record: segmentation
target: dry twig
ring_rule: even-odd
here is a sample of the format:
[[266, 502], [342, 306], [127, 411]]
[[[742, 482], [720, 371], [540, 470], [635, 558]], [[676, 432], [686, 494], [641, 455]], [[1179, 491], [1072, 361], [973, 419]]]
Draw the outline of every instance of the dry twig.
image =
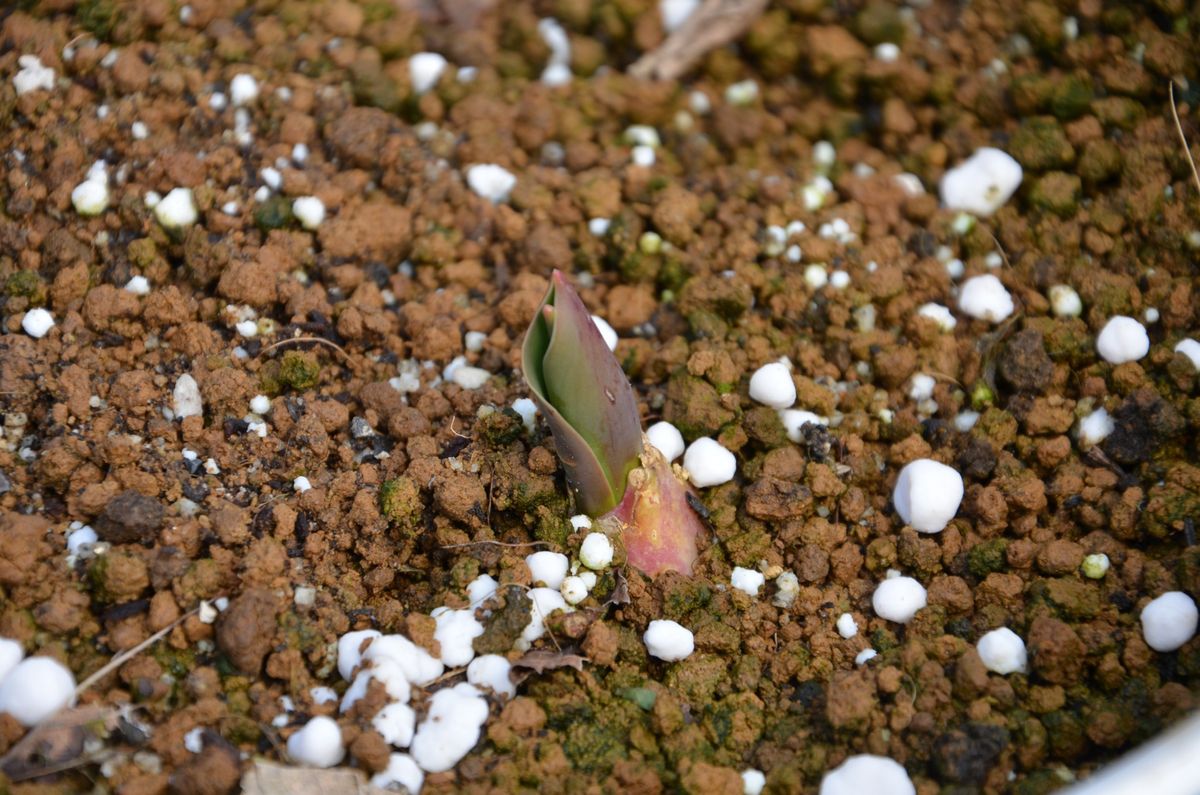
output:
[[325, 345], [337, 351], [347, 362], [351, 361], [351, 357], [342, 347], [331, 341], [322, 337], [310, 336], [301, 336], [280, 340], [262, 349], [257, 356], [261, 357], [271, 351], [290, 344], [303, 343], [317, 343]]
[[199, 608], [197, 607], [182, 615], [170, 624], [152, 635], [137, 645], [117, 654], [105, 665], [89, 676], [78, 685], [75, 692], [77, 697], [98, 681], [162, 638], [188, 618], [198, 612]]
[[766, 0], [705, 0], [702, 6], [694, 12], [680, 28], [675, 31], [656, 49], [644, 55], [630, 67], [629, 72], [634, 77], [646, 79], [674, 80], [682, 76], [709, 52], [736, 39], [745, 33], [767, 6]]
[[1174, 95], [1174, 81], [1169, 81], [1169, 95], [1170, 105], [1175, 126], [1182, 144], [1183, 151], [1189, 163], [1198, 193], [1200, 193], [1200, 173], [1190, 151], [1189, 145], [1183, 130], [1178, 113]]

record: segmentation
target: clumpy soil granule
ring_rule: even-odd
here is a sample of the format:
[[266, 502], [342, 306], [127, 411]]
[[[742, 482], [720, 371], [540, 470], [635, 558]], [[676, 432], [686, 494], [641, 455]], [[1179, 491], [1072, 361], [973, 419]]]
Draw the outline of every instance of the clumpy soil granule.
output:
[[[391, 749], [371, 721], [387, 698], [379, 687], [341, 714], [337, 638], [359, 628], [402, 634], [437, 654], [433, 609], [468, 607], [467, 585], [484, 573], [501, 583], [474, 649], [521, 659], [514, 647], [531, 616], [525, 555], [540, 548], [577, 555], [582, 533], [545, 423], [526, 426], [511, 404], [529, 394], [518, 370], [522, 337], [556, 267], [568, 273], [588, 306], [620, 334], [615, 353], [634, 385], [644, 425], [667, 419], [690, 441], [709, 436], [737, 455], [736, 478], [699, 492], [709, 531], [692, 577], [610, 568], [574, 613], [549, 617], [512, 699], [494, 695], [480, 741], [452, 770], [425, 775], [423, 792], [742, 792], [742, 770], [762, 770], [768, 793], [816, 792], [824, 774], [855, 753], [886, 755], [905, 767], [918, 792], [1049, 792], [1088, 774], [1188, 714], [1200, 698], [1200, 638], [1160, 653], [1142, 639], [1140, 609], [1165, 591], [1200, 596], [1200, 376], [1178, 342], [1200, 335], [1200, 201], [1180, 132], [1199, 156], [1200, 6], [1179, 1], [780, 2], [750, 9], [744, 34], [696, 57], [680, 79], [632, 78], [630, 66], [665, 43], [664, 17], [655, 1], [22, 0], [0, 12], [0, 635], [65, 664], [81, 683], [123, 652], [137, 650], [81, 689], [66, 728], [30, 730], [0, 714], [0, 788], [14, 792], [231, 793], [260, 760], [286, 763], [287, 739], [318, 714], [338, 720], [348, 767], [370, 776], [387, 767]], [[939, 178], [985, 145], [1008, 152], [1024, 172], [1019, 189], [992, 216], [974, 218], [939, 204]], [[966, 492], [955, 518], [937, 535], [906, 528], [891, 502], [900, 467], [930, 457], [962, 473]], [[827, 420], [790, 436], [776, 411], [749, 399], [750, 375], [787, 356], [801, 408]], [[907, 625], [878, 618], [870, 597], [892, 569], [923, 584], [929, 601]], [[1145, 324], [1149, 354], [1115, 366], [1096, 354], [1096, 334], [1117, 314]], [[959, 311], [959, 285], [983, 273], [1000, 279], [1015, 308], [997, 323]], [[997, 627], [1010, 627], [1029, 649], [1025, 672], [990, 674], [974, 644]], [[670, 664], [648, 656], [641, 635], [651, 620], [673, 619], [694, 633], [695, 652]], [[1104, 408], [1112, 426], [1098, 445], [1078, 438], [1079, 421]], [[756, 597], [729, 585], [737, 566], [767, 575]], [[464, 681], [461, 667], [412, 697], [419, 721], [432, 691]], [[423, 51], [445, 56], [437, 75], [411, 65]], [[497, 165], [485, 187], [466, 177], [477, 165]], [[847, 612], [859, 629], [848, 639], [835, 626]]]

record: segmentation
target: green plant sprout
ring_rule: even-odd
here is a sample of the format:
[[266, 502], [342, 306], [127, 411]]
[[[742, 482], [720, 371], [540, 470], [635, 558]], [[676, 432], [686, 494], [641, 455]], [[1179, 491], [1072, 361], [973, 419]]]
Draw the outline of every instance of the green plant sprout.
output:
[[522, 351], [522, 371], [534, 399], [549, 424], [569, 484], [581, 508], [592, 517], [617, 519], [629, 564], [651, 576], [667, 571], [690, 574], [698, 554], [697, 539], [704, 526], [688, 501], [689, 487], [677, 477], [670, 464], [642, 435], [637, 404], [630, 383], [593, 322], [587, 309], [562, 272], [554, 271], [551, 284], [528, 329]]

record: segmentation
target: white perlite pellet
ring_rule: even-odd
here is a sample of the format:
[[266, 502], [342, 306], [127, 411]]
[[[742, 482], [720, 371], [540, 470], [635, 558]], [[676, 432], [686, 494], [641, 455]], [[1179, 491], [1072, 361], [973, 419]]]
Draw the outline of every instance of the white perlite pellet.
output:
[[684, 455], [683, 467], [687, 470], [691, 483], [698, 487], [707, 487], [723, 484], [732, 480], [736, 473], [737, 463], [734, 454], [709, 437], [703, 437], [693, 442], [687, 449]]
[[949, 308], [939, 304], [930, 302], [923, 305], [918, 309], [918, 315], [933, 320], [943, 332], [952, 332], [958, 323]]
[[559, 590], [566, 603], [573, 606], [577, 605], [587, 598], [589, 591], [587, 583], [581, 576], [567, 576], [563, 581]]
[[541, 584], [548, 588], [559, 589], [569, 567], [569, 559], [564, 554], [548, 551], [539, 551], [526, 556], [525, 561], [530, 573], [532, 582], [536, 585]]
[[890, 758], [867, 754], [850, 756], [841, 765], [825, 774], [820, 785], [819, 795], [915, 795], [916, 790], [904, 767]]
[[967, 211], [981, 216], [990, 216], [1006, 202], [1021, 184], [1023, 173], [1021, 166], [1013, 157], [998, 149], [985, 147], [978, 150], [968, 159], [943, 175], [940, 185], [942, 204], [950, 209]]
[[294, 200], [292, 207], [293, 214], [305, 229], [314, 230], [318, 228], [325, 218], [326, 210], [322, 201], [317, 196], [304, 196]]
[[901, 470], [893, 492], [893, 502], [897, 512], [906, 523], [923, 533], [940, 533], [954, 517], [962, 500], [964, 490], [962, 476], [955, 469], [930, 459], [919, 459], [908, 464]]
[[803, 441], [803, 427], [808, 424], [819, 425], [823, 426], [827, 424], [826, 420], [812, 412], [799, 409], [786, 409], [780, 412], [780, 418], [789, 439], [794, 442], [799, 443]]
[[203, 416], [203, 400], [197, 383], [191, 374], [184, 374], [179, 377], [174, 387], [173, 394], [173, 410], [175, 418], [180, 419], [192, 416]]
[[685, 443], [681, 433], [672, 423], [665, 421], [659, 421], [650, 426], [645, 432], [649, 443], [659, 451], [668, 462], [672, 462], [685, 452]]
[[511, 698], [516, 695], [516, 689], [510, 677], [511, 664], [505, 657], [495, 654], [488, 654], [477, 657], [467, 667], [467, 679], [469, 683], [476, 686], [490, 689], [493, 693]]
[[229, 97], [235, 106], [245, 106], [257, 100], [259, 93], [259, 84], [251, 74], [241, 73], [234, 76], [230, 83]]
[[392, 753], [389, 757], [388, 765], [384, 770], [374, 775], [370, 780], [370, 786], [383, 790], [389, 790], [401, 787], [409, 793], [419, 793], [423, 785], [424, 779], [424, 773], [410, 755], [405, 753]]
[[1140, 617], [1144, 639], [1151, 648], [1160, 652], [1169, 652], [1180, 648], [1195, 635], [1200, 614], [1194, 599], [1180, 591], [1170, 591], [1149, 602], [1143, 609]]
[[884, 580], [876, 589], [872, 597], [872, 603], [876, 614], [885, 619], [899, 623], [906, 623], [912, 619], [918, 611], [926, 606], [927, 600], [926, 589], [913, 578], [900, 576]]
[[447, 60], [440, 54], [432, 52], [421, 52], [413, 55], [409, 61], [409, 72], [410, 80], [414, 93], [418, 95], [425, 94], [435, 86], [443, 73], [447, 65]]
[[1059, 317], [1076, 317], [1082, 313], [1082, 301], [1077, 291], [1070, 285], [1061, 284], [1050, 287], [1048, 296], [1053, 314]]
[[765, 583], [765, 575], [758, 571], [742, 567], [735, 567], [732, 572], [730, 582], [733, 587], [752, 597], [757, 597], [762, 587]]
[[796, 399], [797, 393], [790, 369], [783, 362], [771, 362], [757, 369], [751, 377], [749, 384], [749, 394], [751, 398], [772, 408], [785, 409], [793, 405]]
[[977, 644], [977, 651], [985, 667], [992, 672], [1004, 675], [1017, 672], [1025, 672], [1027, 665], [1027, 651], [1023, 640], [1009, 628], [1005, 627], [990, 631], [981, 637]]
[[29, 336], [38, 339], [44, 337], [55, 324], [52, 314], [44, 308], [37, 307], [27, 311], [22, 318], [21, 327]]
[[664, 32], [669, 34], [679, 29], [700, 5], [700, 0], [659, 0], [659, 11]]
[[858, 632], [858, 626], [853, 617], [850, 613], [843, 613], [838, 618], [836, 624], [836, 628], [840, 636], [846, 639], [856, 636]]
[[18, 96], [38, 90], [52, 90], [55, 85], [56, 74], [53, 68], [44, 66], [38, 57], [34, 55], [21, 55], [18, 59], [19, 70], [12, 78], [15, 91]]
[[1103, 408], [1098, 408], [1079, 421], [1078, 440], [1081, 447], [1086, 448], [1096, 445], [1109, 436], [1115, 429], [1115, 424], [1108, 412]]
[[959, 307], [965, 314], [997, 324], [1009, 317], [1015, 309], [1011, 295], [996, 276], [990, 273], [970, 278], [962, 285], [959, 296]]
[[484, 626], [475, 618], [473, 609], [454, 610], [447, 607], [439, 607], [430, 614], [436, 620], [435, 639], [440, 643], [440, 660], [448, 667], [460, 667], [469, 663], [474, 657], [473, 640], [484, 633]]
[[614, 548], [612, 542], [606, 534], [598, 532], [590, 532], [584, 539], [580, 547], [579, 556], [581, 563], [588, 568], [594, 570], [601, 570], [611, 565], [614, 555]]
[[590, 315], [594, 324], [599, 331], [606, 345], [610, 351], [615, 350], [619, 340], [617, 333], [607, 321], [596, 315]]
[[74, 188], [71, 195], [72, 205], [79, 215], [87, 217], [99, 215], [107, 208], [109, 198], [108, 179], [105, 161], [101, 160], [96, 162], [89, 170], [84, 181]]
[[1173, 351], [1184, 355], [1192, 364], [1196, 369], [1200, 370], [1200, 341], [1190, 338], [1185, 338], [1175, 345]]
[[418, 727], [409, 751], [415, 762], [426, 772], [444, 772], [454, 767], [478, 742], [481, 729], [488, 716], [488, 702], [472, 684], [462, 683], [437, 691], [429, 701], [429, 708], [425, 718]]
[[180, 229], [196, 222], [198, 218], [198, 212], [191, 189], [179, 187], [173, 189], [153, 206], [156, 218], [163, 227], [169, 229]]
[[1118, 315], [1108, 321], [1097, 337], [1096, 342], [1097, 351], [1104, 360], [1113, 364], [1119, 364], [1136, 361], [1142, 358], [1149, 352], [1150, 342], [1145, 327], [1137, 320], [1131, 317]]
[[344, 757], [345, 751], [340, 728], [333, 719], [323, 716], [317, 716], [308, 721], [304, 726], [287, 740], [287, 751], [292, 760], [301, 765], [320, 768], [328, 768], [339, 764]]
[[642, 638], [649, 654], [659, 659], [670, 662], [686, 659], [694, 650], [694, 637], [692, 632], [673, 620], [652, 620]]
[[145, 276], [138, 275], [130, 278], [129, 282], [123, 287], [126, 291], [139, 296], [144, 296], [150, 294], [150, 284], [148, 280]]
[[491, 164], [477, 164], [468, 168], [466, 176], [468, 186], [478, 195], [494, 204], [506, 201], [517, 182], [517, 177], [499, 165]]
[[[24, 726], [34, 726], [51, 717], [61, 709], [74, 703], [76, 682], [70, 670], [54, 659], [48, 657], [34, 656], [17, 662], [0, 682], [0, 711], [11, 715]], [[12, 663], [13, 651], [10, 646], [5, 654], [8, 663]]]

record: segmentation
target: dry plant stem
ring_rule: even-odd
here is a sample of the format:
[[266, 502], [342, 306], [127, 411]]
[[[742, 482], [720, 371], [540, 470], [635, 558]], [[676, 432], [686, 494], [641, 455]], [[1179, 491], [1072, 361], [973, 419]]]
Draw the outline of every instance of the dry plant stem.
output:
[[199, 606], [182, 615], [170, 624], [152, 635], [137, 645], [116, 655], [105, 665], [89, 676], [76, 687], [75, 695], [79, 696], [98, 681], [121, 666], [127, 661], [139, 654], [162, 638], [188, 618], [198, 612]]
[[290, 344], [305, 343], [317, 343], [325, 345], [335, 350], [348, 362], [352, 362], [352, 360], [345, 350], [332, 341], [320, 337], [308, 336], [301, 336], [278, 341], [264, 348], [259, 352], [258, 357], [261, 357], [274, 350]]
[[767, 0], [707, 0], [688, 19], [683, 26], [671, 34], [658, 48], [644, 55], [630, 67], [629, 72], [632, 76], [643, 79], [675, 80], [682, 76], [709, 52], [742, 36], [766, 8]]
[[1174, 96], [1174, 81], [1169, 81], [1169, 95], [1170, 105], [1175, 126], [1182, 144], [1183, 151], [1189, 163], [1193, 177], [1198, 193], [1200, 193], [1200, 174], [1190, 151], [1189, 145], [1181, 125]]

